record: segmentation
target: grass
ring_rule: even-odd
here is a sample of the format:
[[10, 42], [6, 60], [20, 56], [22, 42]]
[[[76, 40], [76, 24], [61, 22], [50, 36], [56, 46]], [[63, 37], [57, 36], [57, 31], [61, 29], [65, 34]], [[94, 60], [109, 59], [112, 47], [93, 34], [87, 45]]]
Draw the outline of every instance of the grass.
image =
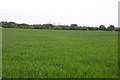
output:
[[115, 78], [117, 77], [118, 65], [118, 37], [117, 39], [118, 34], [117, 32], [107, 31], [82, 31], [72, 30], [74, 31], [66, 30], [48, 30], [18, 29], [3, 29], [3, 52], [2, 57], [3, 61], [3, 65], [2, 69], [3, 73], [3, 78], [54, 78]]
[[0, 79], [2, 79], [2, 28], [0, 26]]

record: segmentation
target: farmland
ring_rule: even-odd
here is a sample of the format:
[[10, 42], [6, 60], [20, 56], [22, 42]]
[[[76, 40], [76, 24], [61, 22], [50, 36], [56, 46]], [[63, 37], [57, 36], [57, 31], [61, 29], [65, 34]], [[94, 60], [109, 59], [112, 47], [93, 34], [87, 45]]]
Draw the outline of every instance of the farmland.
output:
[[90, 31], [70, 30], [47, 30], [27, 29], [3, 29], [2, 31], [3, 36], [2, 55], [2, 74], [3, 78], [54, 78], [115, 78], [117, 77], [118, 65], [118, 32], [112, 31]]

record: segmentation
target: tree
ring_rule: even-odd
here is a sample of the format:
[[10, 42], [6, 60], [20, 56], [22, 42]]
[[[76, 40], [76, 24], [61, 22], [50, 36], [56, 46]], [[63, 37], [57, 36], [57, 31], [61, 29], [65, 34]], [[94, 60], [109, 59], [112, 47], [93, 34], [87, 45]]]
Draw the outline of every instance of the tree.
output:
[[115, 29], [114, 25], [109, 25], [111, 26], [108, 26], [107, 30], [111, 31], [115, 30]]
[[78, 30], [78, 25], [76, 24], [71, 24], [70, 26], [70, 30]]
[[120, 27], [117, 27], [113, 30], [117, 31], [120, 31]]
[[76, 24], [71, 24], [71, 26], [79, 26]]
[[16, 27], [17, 24], [14, 22], [1, 22], [2, 27], [5, 28], [12, 28]]
[[106, 29], [105, 25], [100, 25], [99, 30], [106, 30]]
[[42, 25], [44, 29], [49, 29], [55, 27], [51, 24], [44, 24]]

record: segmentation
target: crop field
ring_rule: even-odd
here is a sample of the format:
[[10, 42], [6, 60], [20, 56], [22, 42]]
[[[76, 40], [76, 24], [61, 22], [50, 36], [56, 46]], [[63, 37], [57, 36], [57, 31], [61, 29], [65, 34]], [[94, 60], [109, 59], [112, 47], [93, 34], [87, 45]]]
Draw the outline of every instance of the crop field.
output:
[[3, 36], [1, 37], [3, 38], [2, 45], [2, 77], [5, 78], [116, 78], [118, 73], [118, 32], [112, 31], [90, 31], [70, 30], [48, 30], [28, 29], [3, 29], [2, 32]]

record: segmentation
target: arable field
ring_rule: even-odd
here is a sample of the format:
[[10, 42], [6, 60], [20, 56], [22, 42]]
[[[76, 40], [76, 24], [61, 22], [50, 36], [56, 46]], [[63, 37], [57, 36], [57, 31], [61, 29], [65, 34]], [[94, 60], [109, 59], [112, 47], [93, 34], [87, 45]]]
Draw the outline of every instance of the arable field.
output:
[[115, 78], [117, 77], [118, 67], [118, 32], [110, 31], [89, 31], [69, 30], [45, 30], [25, 29], [3, 29], [3, 33], [2, 58], [2, 74], [3, 78], [54, 78]]

